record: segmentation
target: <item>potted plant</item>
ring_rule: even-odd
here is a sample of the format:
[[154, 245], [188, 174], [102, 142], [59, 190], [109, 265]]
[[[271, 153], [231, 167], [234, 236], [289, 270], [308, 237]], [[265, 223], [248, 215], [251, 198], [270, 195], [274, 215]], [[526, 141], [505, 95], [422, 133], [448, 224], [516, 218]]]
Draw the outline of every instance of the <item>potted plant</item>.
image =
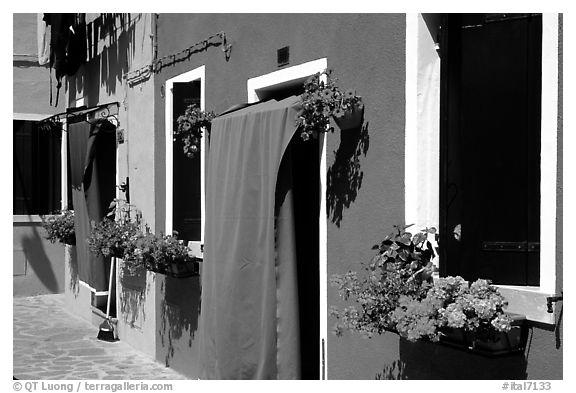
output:
[[355, 272], [332, 276], [332, 284], [338, 288], [341, 296], [346, 300], [352, 298], [361, 307], [349, 306], [340, 311], [334, 307], [331, 312], [338, 320], [334, 330], [336, 335], [341, 335], [344, 330], [356, 331], [370, 337], [375, 333], [381, 334], [385, 331], [393, 331], [409, 341], [423, 341], [440, 342], [484, 354], [495, 355], [506, 354], [523, 350], [523, 316], [507, 314], [504, 310], [507, 304], [506, 300], [488, 280], [479, 279], [470, 284], [460, 276], [432, 279], [434, 247], [427, 239], [429, 235], [437, 236], [435, 228], [426, 229], [413, 235], [398, 226], [396, 232], [386, 237], [380, 245], [374, 246], [379, 252], [365, 268], [368, 274], [363, 280], [359, 280]]
[[191, 254], [191, 252], [185, 244], [174, 236], [165, 236], [161, 234], [147, 233], [136, 239], [131, 250], [132, 255], [130, 259], [136, 264], [144, 267], [148, 270], [159, 273], [178, 278], [188, 277], [198, 275], [199, 271], [199, 267], [197, 258]]
[[[71, 283], [76, 283], [77, 279], [73, 273], [77, 268], [76, 240], [75, 229], [74, 211], [69, 210], [65, 210], [58, 214], [50, 215], [41, 217], [44, 229], [46, 230], [47, 236], [46, 238], [52, 243], [58, 242], [65, 245], [64, 251], [65, 253], [64, 257], [66, 266], [67, 267], [66, 274], [70, 274]], [[77, 289], [77, 287], [73, 284], [72, 288]]]
[[174, 131], [174, 136], [181, 139], [183, 143], [183, 151], [187, 157], [192, 158], [200, 151], [200, 142], [204, 128], [209, 132], [210, 130], [211, 123], [215, 116], [213, 112], [209, 111], [207, 112], [203, 111], [195, 105], [191, 104], [185, 109], [185, 113], [177, 118], [177, 127]]
[[43, 226], [47, 233], [47, 239], [52, 243], [58, 242], [67, 245], [75, 246], [76, 242], [74, 223], [74, 212], [69, 210], [65, 210], [58, 214], [50, 215], [42, 217]]
[[[296, 124], [299, 128], [301, 137], [305, 140], [318, 137], [318, 132], [323, 132], [327, 130], [334, 131], [331, 120], [342, 130], [354, 128], [362, 124], [362, 119], [364, 107], [361, 101], [361, 97], [357, 96], [353, 90], [349, 90], [344, 92], [336, 85], [336, 79], [332, 77], [332, 70], [325, 70], [324, 72], [313, 75], [304, 83], [304, 92], [301, 96], [301, 101], [302, 109], [297, 119]], [[320, 77], [325, 74], [325, 81]]]

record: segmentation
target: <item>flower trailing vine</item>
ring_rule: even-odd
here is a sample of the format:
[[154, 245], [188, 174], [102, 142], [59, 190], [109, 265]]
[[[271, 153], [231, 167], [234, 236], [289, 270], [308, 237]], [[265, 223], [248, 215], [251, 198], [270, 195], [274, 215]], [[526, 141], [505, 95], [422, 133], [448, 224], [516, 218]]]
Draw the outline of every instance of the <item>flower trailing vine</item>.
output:
[[186, 108], [184, 114], [179, 116], [177, 119], [178, 126], [174, 132], [174, 136], [179, 138], [184, 142], [183, 149], [184, 153], [187, 157], [192, 158], [200, 152], [200, 142], [204, 128], [208, 132], [210, 131], [211, 123], [215, 116], [214, 112], [210, 111], [203, 111], [193, 103]]
[[[356, 109], [361, 109], [363, 106], [361, 97], [356, 95], [355, 90], [348, 90], [344, 92], [338, 87], [336, 83], [337, 79], [332, 77], [332, 70], [328, 69], [309, 77], [304, 84], [305, 91], [301, 96], [302, 110], [296, 121], [296, 125], [300, 130], [300, 134], [303, 140], [307, 140], [311, 138], [317, 138], [319, 132], [324, 132], [328, 130], [333, 131], [330, 121], [331, 117], [338, 119], [344, 117], [346, 113]], [[322, 75], [325, 75], [325, 81], [323, 80]]]

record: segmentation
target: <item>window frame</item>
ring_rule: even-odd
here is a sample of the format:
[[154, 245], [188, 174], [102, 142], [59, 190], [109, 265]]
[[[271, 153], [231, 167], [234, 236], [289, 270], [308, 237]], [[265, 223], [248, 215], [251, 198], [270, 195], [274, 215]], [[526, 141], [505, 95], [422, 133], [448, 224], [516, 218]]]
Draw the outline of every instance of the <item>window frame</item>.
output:
[[[541, 215], [540, 242], [540, 286], [530, 286], [496, 285], [509, 302], [508, 311], [524, 314], [530, 320], [548, 324], [555, 324], [555, 314], [547, 312], [546, 297], [556, 294], [556, 264], [557, 180], [558, 102], [558, 13], [543, 13], [542, 18], [542, 99], [541, 142], [541, 199], [540, 203]], [[429, 35], [429, 31], [418, 28], [421, 14], [407, 13], [406, 18], [406, 111], [405, 158], [405, 219], [408, 224], [418, 218], [418, 206], [428, 206], [438, 200], [438, 192], [434, 189], [427, 193], [419, 193], [413, 179], [439, 179], [439, 167], [418, 165], [414, 156], [421, 148], [440, 154], [438, 147], [439, 129], [435, 128], [428, 132], [427, 138], [420, 138], [424, 125], [419, 123], [418, 113], [424, 109], [418, 105], [418, 83], [422, 82], [417, 67], [419, 56], [418, 40], [424, 35]], [[435, 80], [441, 80], [439, 75]], [[432, 224], [438, 227], [438, 222]]]
[[[165, 216], [165, 234], [171, 234], [173, 230], [173, 140], [174, 135], [173, 128], [173, 89], [174, 83], [182, 83], [200, 80], [200, 109], [205, 111], [205, 94], [206, 66], [203, 65], [194, 69], [178, 75], [167, 80], [165, 84], [165, 132], [166, 140], [165, 144], [166, 160], [166, 187]], [[203, 258], [203, 251], [205, 224], [205, 139], [203, 134], [200, 143], [200, 175], [201, 205], [201, 236], [200, 241], [189, 241], [188, 246], [199, 258]]]

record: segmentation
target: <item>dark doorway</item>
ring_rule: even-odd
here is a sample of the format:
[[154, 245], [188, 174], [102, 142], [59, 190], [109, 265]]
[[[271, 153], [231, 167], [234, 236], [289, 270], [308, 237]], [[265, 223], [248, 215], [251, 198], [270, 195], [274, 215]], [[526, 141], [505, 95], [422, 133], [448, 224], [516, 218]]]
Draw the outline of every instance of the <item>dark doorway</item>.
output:
[[487, 278], [498, 284], [525, 285], [539, 285], [540, 181], [540, 136], [542, 15], [526, 14], [451, 14], [444, 16], [441, 41], [441, 154], [440, 215], [442, 262], [441, 273], [445, 275], [460, 275], [469, 280]]
[[320, 181], [320, 160], [319, 139], [303, 140], [297, 132], [288, 147], [291, 158], [293, 181], [293, 192], [297, 271], [299, 316], [300, 326], [300, 345], [302, 373], [302, 379], [319, 379], [320, 310], [319, 251]]
[[[288, 172], [292, 177], [292, 191], [294, 207], [294, 216], [297, 270], [300, 343], [301, 379], [314, 380], [320, 379], [320, 287], [319, 238], [320, 194], [320, 139], [303, 140], [296, 131], [286, 151], [279, 172], [278, 176], [285, 176]], [[294, 95], [299, 95], [303, 93], [303, 80], [292, 81], [280, 87], [271, 87], [264, 92], [260, 91], [259, 96], [265, 100], [275, 99], [281, 100]], [[278, 178], [277, 184], [284, 183]]]

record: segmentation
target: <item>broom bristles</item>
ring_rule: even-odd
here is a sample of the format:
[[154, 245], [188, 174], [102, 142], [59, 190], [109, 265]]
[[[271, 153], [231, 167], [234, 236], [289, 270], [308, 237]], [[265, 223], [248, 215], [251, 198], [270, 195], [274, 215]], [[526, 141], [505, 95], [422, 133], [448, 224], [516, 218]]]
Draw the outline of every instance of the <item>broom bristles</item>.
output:
[[99, 332], [97, 338], [97, 339], [105, 341], [116, 341], [114, 334], [114, 329], [112, 325], [109, 320], [105, 320], [100, 326], [99, 328]]

